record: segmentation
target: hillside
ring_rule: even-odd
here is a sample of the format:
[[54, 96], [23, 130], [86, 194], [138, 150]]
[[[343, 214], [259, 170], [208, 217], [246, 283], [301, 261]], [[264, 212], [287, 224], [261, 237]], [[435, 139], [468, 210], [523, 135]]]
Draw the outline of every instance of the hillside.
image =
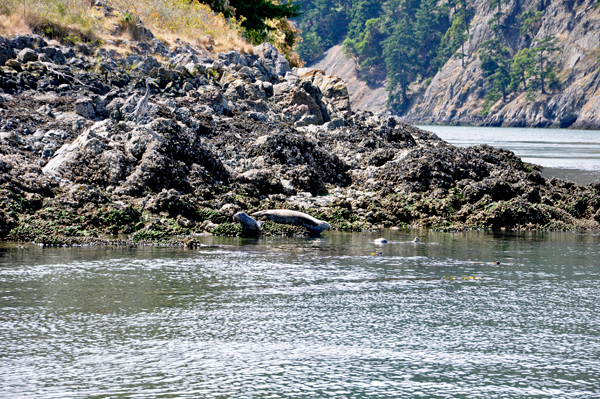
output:
[[[358, 78], [370, 82], [370, 86], [393, 85], [389, 105], [407, 123], [465, 124], [501, 126], [600, 128], [598, 78], [600, 47], [600, 15], [595, 0], [579, 1], [552, 1], [530, 0], [522, 1], [479, 0], [466, 3], [433, 3], [423, 0], [411, 3], [401, 1], [371, 2], [370, 15], [364, 18], [361, 26], [358, 16], [367, 14], [365, 6], [353, 7], [345, 16], [346, 30], [342, 36], [347, 62], [354, 64], [355, 70], [324, 68], [328, 73], [339, 74], [350, 82]], [[365, 88], [353, 83], [349, 85], [350, 96], [365, 96]], [[418, 34], [421, 25], [431, 26], [429, 38], [420, 40]], [[423, 10], [428, 10], [438, 19], [424, 23]], [[403, 36], [398, 32], [405, 27], [408, 34]], [[332, 64], [322, 60], [313, 65]], [[327, 59], [335, 46], [322, 57]], [[543, 43], [549, 44], [546, 51], [542, 49]]]
[[[492, 17], [489, 8], [489, 1], [476, 2], [477, 12], [472, 23], [471, 33], [465, 44], [467, 58], [463, 69], [460, 59], [450, 59], [435, 76], [423, 94], [419, 95], [405, 115], [404, 121], [449, 124], [477, 124], [499, 126], [566, 127], [595, 129], [600, 128], [600, 92], [597, 87], [600, 83], [598, 57], [600, 50], [600, 11], [595, 9], [593, 1], [577, 2], [551, 1], [546, 7], [543, 1], [533, 0], [520, 4], [511, 2], [505, 8], [515, 16], [526, 10], [546, 10], [533, 40], [555, 35], [560, 50], [548, 56], [555, 65], [559, 85], [544, 95], [539, 89], [530, 95], [527, 91], [511, 93], [505, 101], [498, 100], [491, 108], [487, 116], [480, 115], [485, 96], [491, 85], [484, 79], [478, 54], [482, 43], [492, 38], [493, 33], [488, 22]], [[514, 54], [529, 44], [518, 36], [508, 33], [506, 43]]]
[[379, 112], [386, 109], [387, 95], [385, 84], [368, 84], [357, 75], [356, 70], [356, 65], [354, 60], [344, 55], [340, 44], [329, 49], [319, 58], [309, 65], [312, 68], [323, 70], [326, 74], [335, 75], [342, 78], [348, 89], [351, 104], [353, 109], [375, 112]]

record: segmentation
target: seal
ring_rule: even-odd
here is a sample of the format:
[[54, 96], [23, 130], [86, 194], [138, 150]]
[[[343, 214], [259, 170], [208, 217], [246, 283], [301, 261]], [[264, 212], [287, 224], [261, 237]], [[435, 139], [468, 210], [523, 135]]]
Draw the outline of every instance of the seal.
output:
[[375, 239], [374, 242], [376, 244], [384, 244], [388, 243], [387, 239], [383, 238], [377, 238], [379, 239]]
[[317, 235], [326, 230], [330, 230], [331, 226], [327, 222], [319, 220], [307, 214], [302, 212], [283, 209], [279, 209], [275, 210], [266, 210], [253, 213], [252, 216], [259, 217], [263, 216], [276, 223], [305, 227], [313, 234]]
[[242, 227], [242, 234], [248, 236], [256, 236], [260, 235], [261, 228], [262, 222], [258, 222], [253, 218], [249, 216], [243, 212], [238, 212], [233, 216], [233, 220], [239, 222]]

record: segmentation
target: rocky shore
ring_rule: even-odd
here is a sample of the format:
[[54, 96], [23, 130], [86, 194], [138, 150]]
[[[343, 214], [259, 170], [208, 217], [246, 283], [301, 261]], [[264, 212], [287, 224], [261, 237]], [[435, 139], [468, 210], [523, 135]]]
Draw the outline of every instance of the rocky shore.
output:
[[[483, 145], [464, 149], [452, 146], [431, 133], [400, 122], [396, 117], [351, 111], [347, 88], [341, 79], [318, 70], [291, 69], [285, 57], [268, 44], [255, 47], [254, 54], [218, 53], [181, 42], [169, 49], [160, 40], [116, 43], [111, 50], [83, 44], [68, 46], [36, 36], [0, 37], [0, 239], [60, 245], [111, 242], [163, 242], [196, 244], [196, 234], [240, 235], [242, 229], [232, 218], [235, 213], [275, 209], [299, 210], [329, 223], [335, 230], [358, 231], [387, 227], [420, 226], [437, 229], [600, 229], [600, 183], [583, 186], [542, 176], [534, 165], [525, 164], [511, 152]], [[308, 235], [305, 228], [265, 222], [261, 234]], [[152, 77], [148, 110], [136, 125], [134, 108], [144, 94], [147, 77]]]

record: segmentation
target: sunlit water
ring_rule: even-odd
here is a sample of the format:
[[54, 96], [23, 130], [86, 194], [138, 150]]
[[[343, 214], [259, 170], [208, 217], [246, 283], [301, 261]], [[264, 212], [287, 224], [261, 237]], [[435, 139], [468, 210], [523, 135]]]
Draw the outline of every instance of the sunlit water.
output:
[[525, 161], [544, 167], [543, 174], [548, 177], [554, 176], [586, 184], [600, 179], [600, 131], [557, 129], [518, 128], [476, 127], [446, 126], [418, 126], [421, 128], [434, 132], [441, 138], [459, 147], [466, 147], [481, 144], [488, 144], [495, 147], [511, 150]]
[[[5, 244], [0, 249], [0, 398], [413, 398], [600, 398], [600, 235], [589, 233], [494, 234], [485, 232], [443, 233], [387, 230], [377, 234], [326, 233], [322, 238], [265, 238], [258, 240], [204, 237], [207, 246], [196, 250], [168, 248], [43, 248]], [[372, 240], [383, 235], [391, 243], [377, 247]], [[422, 241], [417, 244], [410, 242], [417, 233]]]

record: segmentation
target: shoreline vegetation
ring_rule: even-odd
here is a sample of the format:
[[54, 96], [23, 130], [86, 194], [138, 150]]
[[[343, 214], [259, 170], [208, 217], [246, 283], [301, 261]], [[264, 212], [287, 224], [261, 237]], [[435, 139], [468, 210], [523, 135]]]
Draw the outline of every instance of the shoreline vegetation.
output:
[[[268, 42], [241, 50], [216, 51], [217, 43], [177, 40], [166, 44], [138, 20], [138, 29], [147, 33], [143, 38], [123, 37], [110, 42], [57, 40], [30, 33], [0, 37], [0, 240], [55, 245], [166, 243], [199, 247], [198, 234], [242, 235], [241, 226], [232, 219], [237, 212], [252, 213], [268, 209], [295, 209], [329, 223], [335, 231], [369, 231], [389, 227], [422, 227], [446, 231], [471, 229], [546, 230], [600, 229], [600, 182], [584, 186], [558, 179], [545, 179], [536, 166], [524, 163], [511, 152], [484, 145], [457, 149], [432, 133], [401, 123], [396, 116], [351, 110], [347, 88], [341, 79], [318, 70], [292, 67], [286, 56]], [[310, 235], [307, 229], [264, 221], [262, 235]], [[136, 103], [145, 94], [147, 77], [151, 78], [147, 113], [135, 115]], [[118, 234], [129, 238], [109, 241], [101, 237]]]

